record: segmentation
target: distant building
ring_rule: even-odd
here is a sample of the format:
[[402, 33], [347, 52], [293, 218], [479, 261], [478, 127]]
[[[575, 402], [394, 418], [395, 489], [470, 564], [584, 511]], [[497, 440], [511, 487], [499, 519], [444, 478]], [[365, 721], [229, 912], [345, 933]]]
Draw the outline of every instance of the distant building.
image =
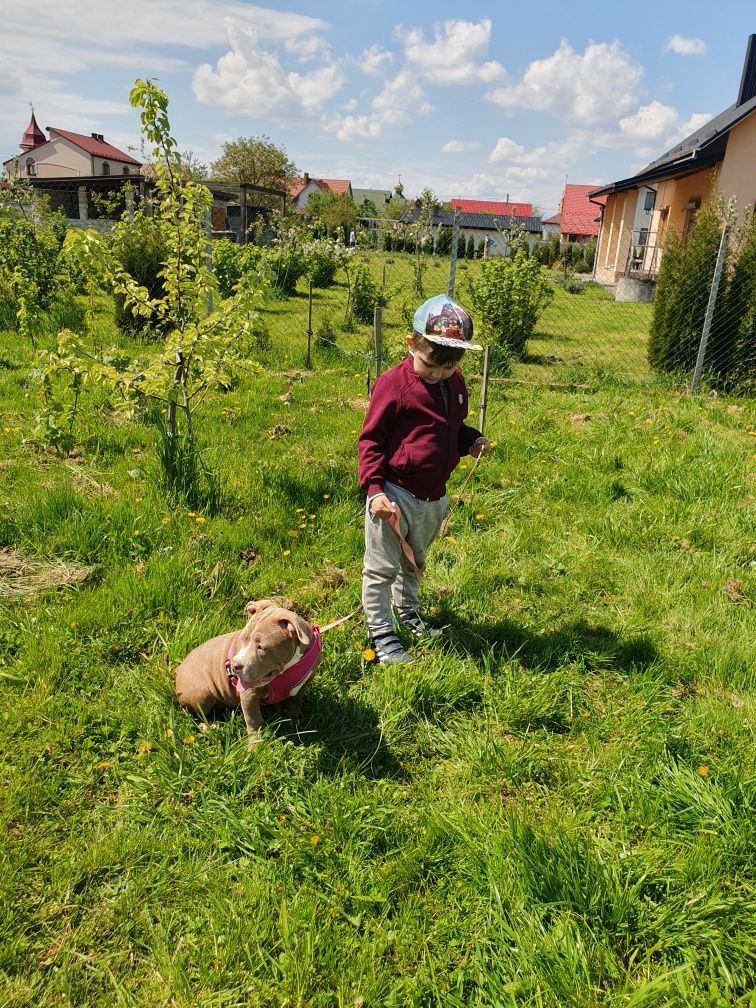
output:
[[[476, 249], [483, 253], [484, 248], [486, 259], [505, 255], [509, 252], [512, 233], [523, 234], [530, 249], [542, 238], [541, 219], [535, 215], [525, 216], [508, 215], [498, 216], [493, 214], [460, 212], [457, 222], [459, 230], [459, 239], [467, 242], [471, 237]], [[455, 222], [456, 210], [433, 210], [429, 223], [433, 229], [452, 228]], [[400, 220], [406, 223], [412, 223], [418, 220], [422, 209], [416, 206], [405, 211]]]
[[599, 197], [594, 201], [589, 201], [589, 195], [596, 189], [596, 185], [566, 184], [561, 198], [559, 212], [544, 221], [544, 234], [554, 233], [554, 225], [558, 226], [563, 241], [576, 242], [598, 237], [601, 208], [606, 202], [606, 196]]
[[299, 210], [304, 209], [311, 195], [317, 191], [331, 192], [337, 195], [346, 195], [353, 199], [353, 194], [350, 180], [344, 179], [335, 179], [313, 178], [306, 171], [302, 177], [290, 180], [287, 186], [287, 193], [289, 200], [293, 202]]
[[490, 214], [501, 218], [514, 216], [519, 217], [530, 217], [534, 216], [532, 204], [528, 203], [504, 202], [470, 199], [456, 198], [449, 201], [452, 210], [458, 209], [462, 212], [477, 214]]
[[392, 191], [380, 189], [361, 189], [353, 188], [353, 199], [359, 215], [365, 204], [372, 203], [379, 214], [386, 204], [393, 203], [406, 204], [406, 199], [403, 194], [403, 186], [399, 180]]
[[89, 136], [47, 126], [49, 139], [43, 134], [32, 112], [31, 120], [21, 139], [19, 153], [3, 162], [8, 178], [46, 178], [55, 179], [79, 177], [138, 176], [142, 165], [139, 161], [105, 141], [102, 134], [92, 132]]

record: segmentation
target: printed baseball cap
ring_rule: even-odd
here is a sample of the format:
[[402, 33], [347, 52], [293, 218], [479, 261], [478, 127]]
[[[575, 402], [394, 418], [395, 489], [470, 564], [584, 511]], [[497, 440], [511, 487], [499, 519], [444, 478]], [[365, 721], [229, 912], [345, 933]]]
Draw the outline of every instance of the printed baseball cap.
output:
[[473, 321], [465, 310], [447, 295], [441, 294], [427, 300], [416, 310], [413, 321], [413, 330], [432, 342], [449, 347], [457, 347], [464, 349], [482, 350], [483, 347], [472, 342], [473, 332]]

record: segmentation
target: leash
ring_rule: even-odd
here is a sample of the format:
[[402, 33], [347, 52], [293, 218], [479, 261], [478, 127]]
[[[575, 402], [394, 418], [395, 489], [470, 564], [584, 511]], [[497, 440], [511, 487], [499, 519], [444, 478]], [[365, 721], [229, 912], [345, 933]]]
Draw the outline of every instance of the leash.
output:
[[418, 581], [422, 579], [424, 572], [419, 566], [416, 561], [413, 550], [402, 533], [400, 528], [401, 514], [399, 506], [396, 502], [392, 502], [394, 509], [388, 519], [389, 523], [399, 539], [402, 550], [405, 556], [409, 562]]
[[361, 612], [361, 606], [348, 614], [320, 628], [320, 632], [321, 634], [342, 624], [354, 617], [357, 613]]

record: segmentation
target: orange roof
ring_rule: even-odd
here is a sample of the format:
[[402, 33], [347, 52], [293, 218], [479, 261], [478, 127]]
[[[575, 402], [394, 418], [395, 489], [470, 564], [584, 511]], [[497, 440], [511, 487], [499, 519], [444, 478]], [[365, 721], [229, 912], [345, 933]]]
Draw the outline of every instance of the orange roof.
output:
[[600, 207], [606, 204], [606, 196], [597, 197], [594, 202], [588, 201], [588, 194], [599, 187], [592, 185], [566, 184], [560, 206], [560, 224], [562, 234], [586, 237], [598, 237], [598, 218], [600, 214]]
[[506, 216], [528, 217], [533, 215], [532, 204], [528, 203], [501, 202], [469, 199], [456, 198], [449, 201], [452, 209], [458, 209], [462, 212], [471, 213], [482, 213]]
[[335, 194], [349, 194], [351, 187], [351, 181], [340, 179], [324, 179], [314, 178], [305, 173], [304, 177], [297, 178], [290, 180], [287, 184], [287, 193], [290, 199], [296, 199], [310, 183], [314, 183], [319, 189], [332, 192]]

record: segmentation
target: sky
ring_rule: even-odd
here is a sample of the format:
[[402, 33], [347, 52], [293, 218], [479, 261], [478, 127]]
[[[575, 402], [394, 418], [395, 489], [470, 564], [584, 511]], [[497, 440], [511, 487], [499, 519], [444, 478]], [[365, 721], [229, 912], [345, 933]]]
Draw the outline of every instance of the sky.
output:
[[629, 177], [736, 100], [749, 34], [756, 33], [756, 4], [751, 0], [661, 0], [646, 6], [589, 2], [441, 0], [338, 0], [249, 3], [244, 0], [34, 0], [3, 0], [0, 42], [0, 161], [16, 154], [33, 106], [39, 124], [86, 134], [97, 132], [122, 150], [139, 149], [139, 118], [127, 99], [135, 78], [155, 78], [168, 95], [171, 130], [180, 147], [208, 165], [222, 154], [223, 143], [243, 137], [268, 136], [300, 170], [314, 177], [350, 179], [354, 188], [392, 189], [399, 178], [411, 199], [428, 186], [441, 201], [456, 197], [530, 202], [546, 216], [556, 211], [565, 183], [600, 185]]

